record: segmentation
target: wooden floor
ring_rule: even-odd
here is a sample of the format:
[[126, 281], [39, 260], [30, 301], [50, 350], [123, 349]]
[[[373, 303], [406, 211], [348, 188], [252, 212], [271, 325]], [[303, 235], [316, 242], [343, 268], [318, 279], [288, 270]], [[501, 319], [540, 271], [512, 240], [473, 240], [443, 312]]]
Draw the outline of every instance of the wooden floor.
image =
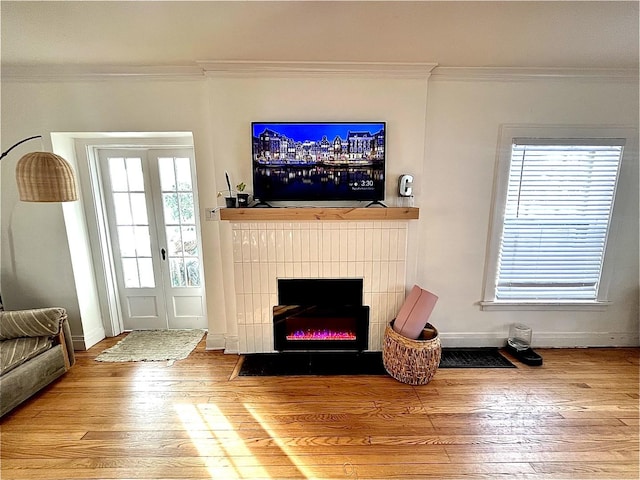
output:
[[78, 353], [78, 362], [68, 374], [2, 420], [1, 479], [94, 479], [129, 478], [144, 479], [237, 478], [426, 479], [526, 478], [637, 479], [639, 475], [639, 398], [638, 381], [640, 349], [539, 350], [546, 362], [541, 368], [518, 365], [518, 369], [440, 369], [430, 384], [414, 388], [384, 376], [324, 377], [234, 377], [238, 356], [205, 351], [203, 342], [188, 359], [174, 363], [95, 363], [95, 356], [118, 339], [107, 339], [87, 352]]

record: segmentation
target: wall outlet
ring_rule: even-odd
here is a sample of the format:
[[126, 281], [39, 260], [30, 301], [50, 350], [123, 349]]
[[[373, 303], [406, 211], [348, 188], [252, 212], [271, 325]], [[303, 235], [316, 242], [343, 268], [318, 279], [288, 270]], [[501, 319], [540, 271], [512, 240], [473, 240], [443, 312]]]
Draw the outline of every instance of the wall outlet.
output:
[[220, 219], [220, 207], [209, 207], [205, 208], [205, 213], [204, 217], [206, 221], [219, 221]]

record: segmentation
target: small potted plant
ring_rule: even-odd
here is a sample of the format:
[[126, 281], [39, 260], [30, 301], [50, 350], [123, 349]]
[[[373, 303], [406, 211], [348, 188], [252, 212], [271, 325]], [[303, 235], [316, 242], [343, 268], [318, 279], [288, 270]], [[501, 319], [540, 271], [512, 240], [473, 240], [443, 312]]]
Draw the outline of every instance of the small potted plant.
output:
[[[228, 196], [225, 196], [225, 203], [227, 208], [235, 208], [236, 206], [236, 197], [234, 197], [232, 192], [231, 185], [228, 173], [225, 170], [225, 175], [226, 181], [228, 188]], [[218, 192], [218, 197], [222, 196], [224, 192]]]
[[248, 205], [249, 194], [244, 192], [245, 188], [246, 189], [246, 185], [243, 181], [236, 186], [237, 192], [238, 207], [247, 207]]
[[226, 192], [219, 191], [216, 197], [220, 197], [224, 196], [225, 200], [225, 206], [228, 208], [235, 208], [236, 206], [236, 197], [230, 196], [225, 196]]

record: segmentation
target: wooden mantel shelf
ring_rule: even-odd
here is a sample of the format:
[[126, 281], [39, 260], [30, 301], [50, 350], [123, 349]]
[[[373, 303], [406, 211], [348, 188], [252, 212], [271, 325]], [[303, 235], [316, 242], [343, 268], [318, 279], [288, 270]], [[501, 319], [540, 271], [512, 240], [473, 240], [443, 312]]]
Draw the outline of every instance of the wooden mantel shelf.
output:
[[282, 208], [223, 208], [220, 212], [220, 219], [238, 222], [251, 221], [311, 221], [316, 220], [335, 221], [344, 220], [348, 221], [375, 220], [410, 220], [419, 218], [419, 208], [415, 207], [363, 208], [341, 207], [286, 207]]

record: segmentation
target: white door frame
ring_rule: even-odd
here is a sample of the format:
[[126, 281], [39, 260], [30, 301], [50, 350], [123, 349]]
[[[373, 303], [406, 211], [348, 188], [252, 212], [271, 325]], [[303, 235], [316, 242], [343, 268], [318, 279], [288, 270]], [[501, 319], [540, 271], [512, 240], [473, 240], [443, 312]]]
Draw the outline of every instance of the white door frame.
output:
[[[92, 254], [93, 266], [95, 271], [99, 302], [106, 336], [116, 336], [124, 331], [123, 321], [109, 236], [100, 173], [95, 152], [99, 148], [160, 148], [173, 147], [177, 148], [194, 147], [192, 134], [189, 132], [145, 133], [97, 133], [73, 135], [78, 167], [78, 179], [84, 204], [89, 238]], [[207, 318], [206, 301], [204, 314]], [[193, 190], [197, 190], [196, 184]]]

